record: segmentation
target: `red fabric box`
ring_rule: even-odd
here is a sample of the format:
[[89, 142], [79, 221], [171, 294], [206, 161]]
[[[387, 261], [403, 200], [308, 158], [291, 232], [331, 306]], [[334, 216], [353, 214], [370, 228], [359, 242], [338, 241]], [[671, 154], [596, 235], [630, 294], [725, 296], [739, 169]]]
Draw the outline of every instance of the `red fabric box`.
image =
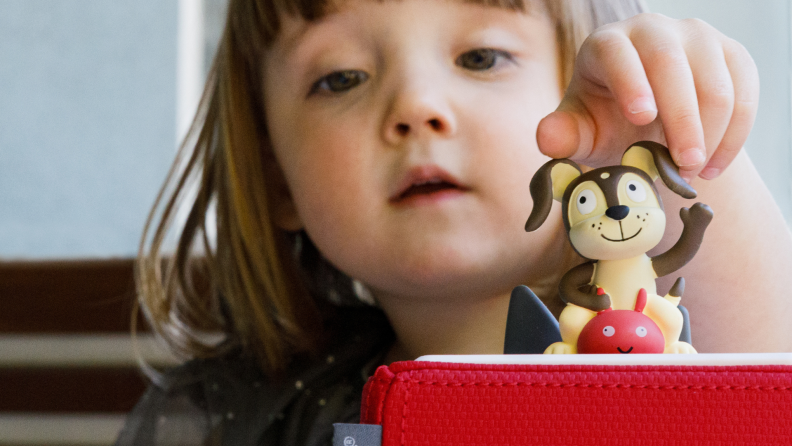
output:
[[548, 365], [467, 364], [408, 361], [380, 367], [364, 389], [361, 423], [383, 425], [382, 446], [453, 445], [501, 446], [510, 445], [731, 445], [735, 444], [792, 445], [792, 365], [707, 366]]

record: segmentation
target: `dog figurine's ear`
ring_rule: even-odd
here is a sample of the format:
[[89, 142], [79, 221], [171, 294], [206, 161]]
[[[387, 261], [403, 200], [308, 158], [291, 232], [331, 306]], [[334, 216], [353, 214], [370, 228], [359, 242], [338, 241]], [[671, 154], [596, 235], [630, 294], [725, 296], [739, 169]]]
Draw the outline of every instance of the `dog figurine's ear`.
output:
[[689, 199], [695, 198], [697, 194], [695, 190], [684, 180], [679, 176], [678, 169], [673, 161], [667, 148], [659, 143], [648, 141], [641, 141], [630, 146], [625, 152], [622, 158], [621, 165], [633, 167], [637, 168], [645, 172], [654, 182], [659, 176], [670, 190], [683, 197]]
[[543, 224], [550, 212], [553, 199], [561, 201], [567, 187], [571, 182], [582, 174], [581, 170], [577, 164], [567, 159], [557, 159], [545, 163], [536, 173], [533, 177], [530, 184], [530, 191], [533, 201], [533, 208], [529, 218], [526, 223], [525, 230], [529, 232], [536, 230]]

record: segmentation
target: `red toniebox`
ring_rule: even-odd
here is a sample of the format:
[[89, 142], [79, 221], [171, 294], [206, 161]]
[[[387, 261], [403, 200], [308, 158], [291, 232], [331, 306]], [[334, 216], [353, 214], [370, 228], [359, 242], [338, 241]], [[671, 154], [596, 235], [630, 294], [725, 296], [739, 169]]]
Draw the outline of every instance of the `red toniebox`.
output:
[[[792, 354], [699, 355], [523, 355], [423, 357], [416, 361], [399, 362], [379, 368], [365, 387], [362, 406], [361, 424], [381, 426], [382, 446], [455, 445], [685, 445], [690, 444], [713, 445], [792, 445]], [[341, 441], [348, 446], [367, 446], [346, 435]]]

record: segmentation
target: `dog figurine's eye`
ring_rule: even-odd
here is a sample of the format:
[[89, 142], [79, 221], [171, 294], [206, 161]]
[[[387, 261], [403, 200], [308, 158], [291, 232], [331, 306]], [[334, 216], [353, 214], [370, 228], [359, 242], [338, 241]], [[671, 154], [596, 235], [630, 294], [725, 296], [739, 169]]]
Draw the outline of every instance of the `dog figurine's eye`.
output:
[[639, 182], [635, 180], [627, 181], [626, 191], [628, 198], [634, 202], [639, 203], [643, 202], [646, 198], [646, 191], [643, 185]]
[[586, 215], [592, 212], [596, 208], [597, 204], [597, 200], [595, 195], [590, 189], [585, 189], [578, 194], [576, 200], [575, 199], [577, 208], [581, 215]]

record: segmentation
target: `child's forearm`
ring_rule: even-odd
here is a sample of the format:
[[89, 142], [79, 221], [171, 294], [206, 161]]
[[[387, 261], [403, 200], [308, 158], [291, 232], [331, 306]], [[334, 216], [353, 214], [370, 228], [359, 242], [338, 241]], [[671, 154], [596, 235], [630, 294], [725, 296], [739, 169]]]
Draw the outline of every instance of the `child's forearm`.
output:
[[[792, 271], [792, 236], [778, 208], [746, 154], [742, 152], [727, 171], [719, 178], [713, 181], [696, 180], [693, 184], [699, 194], [696, 200], [711, 205], [715, 215], [697, 255], [686, 267], [661, 279], [660, 289], [667, 289], [679, 275], [687, 278], [687, 287], [681, 303], [690, 309], [693, 343], [700, 352], [755, 352], [792, 351], [792, 295], [787, 277]], [[656, 253], [666, 251], [680, 235], [683, 226], [678, 215], [680, 207], [690, 207], [692, 201], [681, 198], [662, 190], [668, 221], [666, 234]]]

